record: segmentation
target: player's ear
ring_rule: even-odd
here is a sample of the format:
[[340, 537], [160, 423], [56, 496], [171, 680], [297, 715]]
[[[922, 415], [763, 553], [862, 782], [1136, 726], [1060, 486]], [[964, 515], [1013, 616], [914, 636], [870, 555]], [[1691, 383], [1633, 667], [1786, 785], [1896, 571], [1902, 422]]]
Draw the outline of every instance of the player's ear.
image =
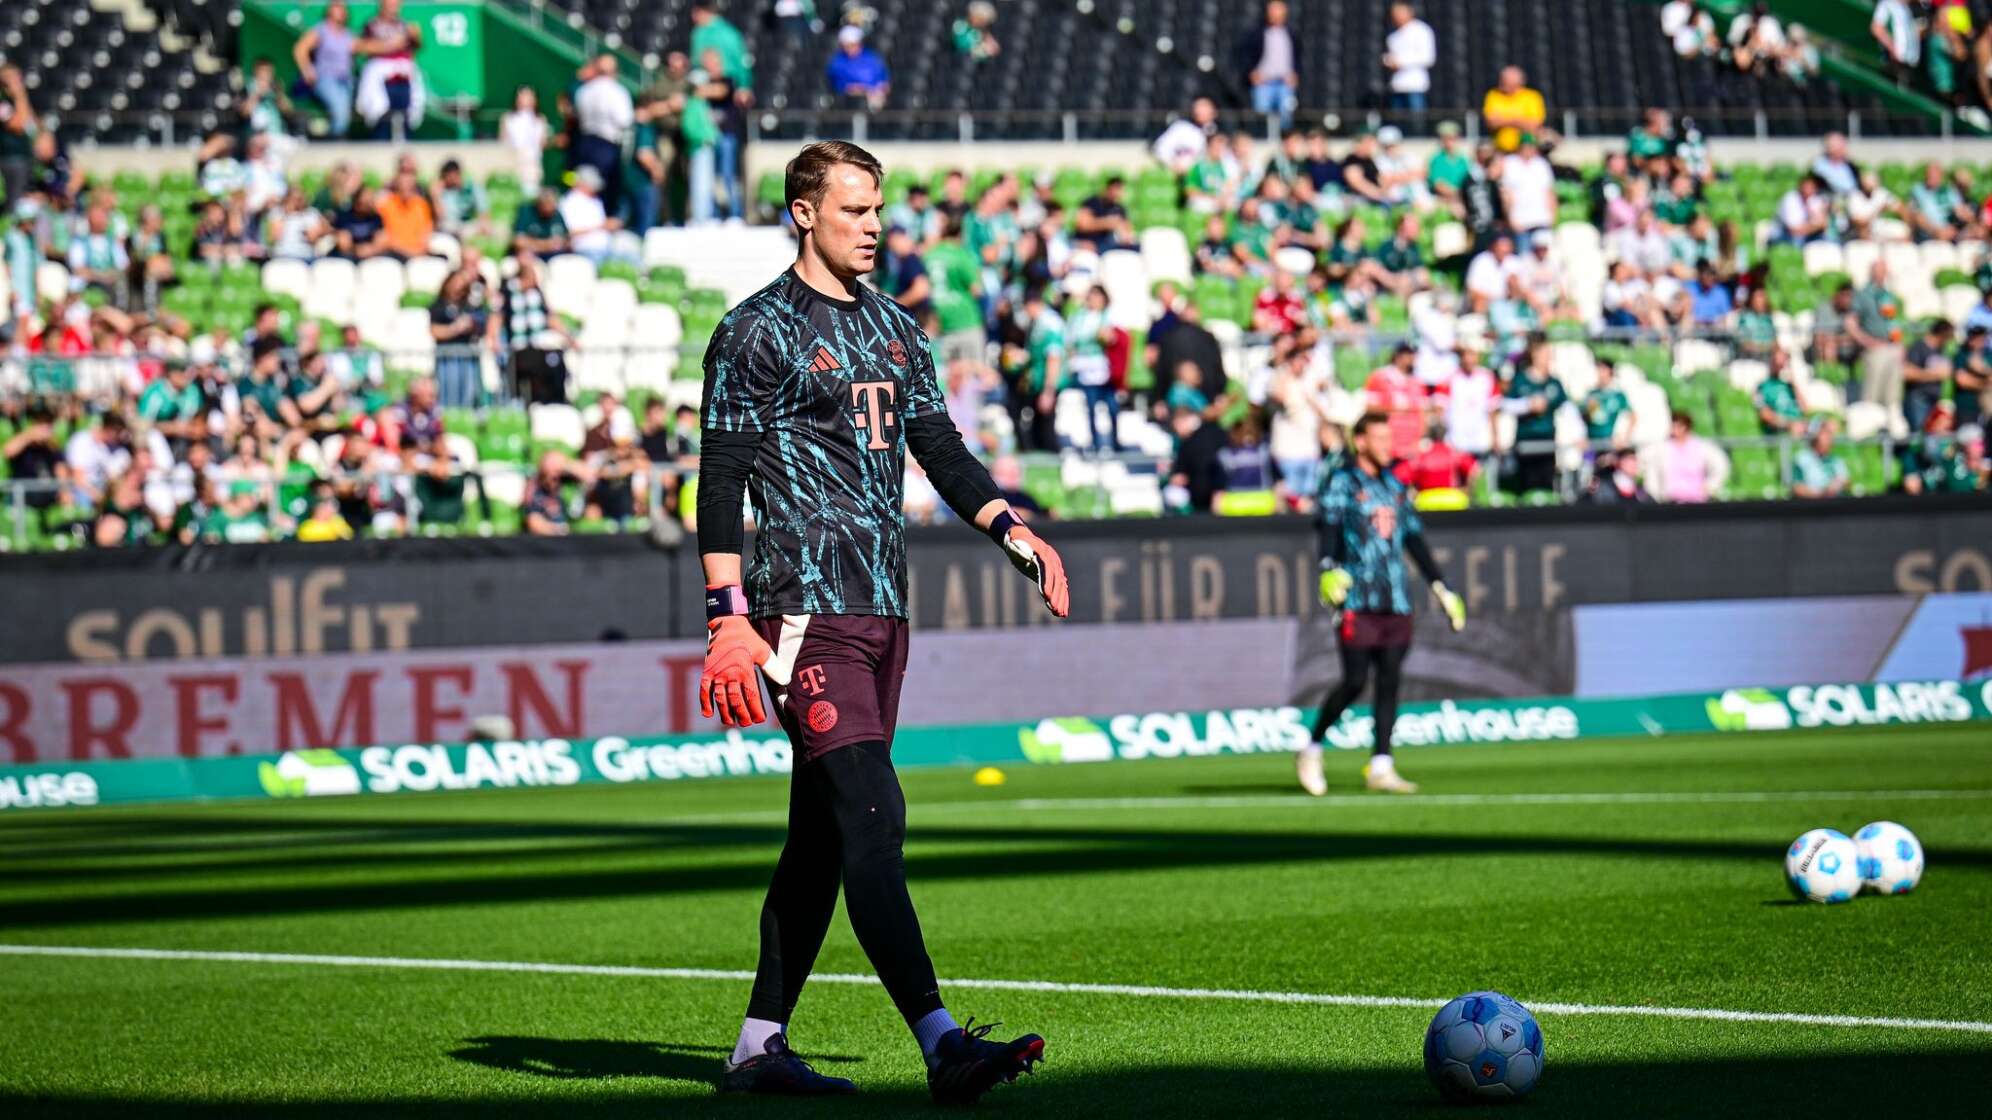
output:
[[808, 232], [813, 226], [815, 218], [815, 208], [807, 198], [799, 198], [790, 204], [791, 217], [799, 231]]

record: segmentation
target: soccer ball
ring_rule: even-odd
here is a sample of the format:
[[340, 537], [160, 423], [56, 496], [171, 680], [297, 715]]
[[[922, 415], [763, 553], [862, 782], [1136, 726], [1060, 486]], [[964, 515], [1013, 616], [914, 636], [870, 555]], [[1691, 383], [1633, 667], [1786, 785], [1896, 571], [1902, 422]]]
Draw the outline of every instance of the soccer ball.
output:
[[1797, 896], [1817, 902], [1834, 903], [1847, 901], [1860, 891], [1862, 885], [1858, 851], [1853, 841], [1837, 830], [1821, 828], [1809, 831], [1794, 841], [1788, 849], [1785, 864], [1787, 882]]
[[1428, 1026], [1424, 1047], [1425, 1067], [1429, 1078], [1447, 1100], [1459, 1103], [1520, 1098], [1531, 1091], [1543, 1072], [1544, 1046], [1541, 1030], [1530, 1012], [1517, 1001], [1497, 992], [1482, 991], [1461, 996], [1444, 1005]]
[[1900, 894], [1910, 892], [1919, 882], [1925, 862], [1923, 849], [1917, 837], [1902, 825], [1887, 820], [1866, 824], [1855, 835], [1859, 873], [1866, 891], [1882, 894]]

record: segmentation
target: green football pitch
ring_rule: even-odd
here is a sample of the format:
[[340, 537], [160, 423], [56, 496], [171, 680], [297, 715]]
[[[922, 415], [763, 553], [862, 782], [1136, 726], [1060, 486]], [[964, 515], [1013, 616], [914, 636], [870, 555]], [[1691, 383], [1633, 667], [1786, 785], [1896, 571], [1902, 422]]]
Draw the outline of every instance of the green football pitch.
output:
[[[1002, 787], [976, 787], [964, 769], [908, 772], [912, 888], [951, 1010], [1049, 1039], [1041, 1072], [986, 1098], [987, 1112], [1014, 1116], [1446, 1115], [1420, 1068], [1423, 1025], [1446, 997], [1491, 987], [1536, 1007], [1546, 1036], [1547, 1072], [1521, 1111], [1541, 1116], [1985, 1115], [1992, 1081], [1992, 734], [1981, 726], [1406, 751], [1402, 766], [1426, 791], [1404, 799], [1359, 794], [1356, 756], [1331, 755], [1331, 797], [1299, 796], [1287, 756], [1262, 756], [1014, 769]], [[902, 1115], [927, 1108], [919, 1056], [840, 917], [791, 1027], [797, 1049], [865, 1091], [836, 1103], [716, 1098], [712, 1088], [744, 1007], [761, 894], [782, 838], [782, 782], [729, 782], [25, 813], [0, 820], [0, 1115], [503, 1116]], [[1781, 880], [1783, 848], [1803, 830], [1888, 818], [1920, 833], [1930, 864], [1915, 894], [1828, 906], [1794, 903]]]

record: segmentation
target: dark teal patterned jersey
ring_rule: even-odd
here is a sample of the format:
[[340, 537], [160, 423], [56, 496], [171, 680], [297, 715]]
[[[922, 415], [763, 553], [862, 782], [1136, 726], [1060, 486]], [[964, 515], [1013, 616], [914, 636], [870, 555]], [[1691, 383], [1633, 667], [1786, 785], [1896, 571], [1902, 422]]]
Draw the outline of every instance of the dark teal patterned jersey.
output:
[[1412, 490], [1387, 470], [1372, 476], [1350, 463], [1330, 472], [1320, 492], [1318, 514], [1328, 555], [1354, 579], [1344, 609], [1366, 613], [1410, 614], [1412, 610], [1404, 554], [1407, 536], [1422, 533], [1422, 524], [1414, 504]]
[[703, 416], [705, 430], [755, 434], [761, 438], [747, 487], [760, 525], [744, 581], [753, 615], [810, 614], [906, 616], [905, 540], [902, 496], [908, 422], [946, 414], [925, 335], [895, 301], [862, 287], [857, 300], [836, 300], [814, 290], [791, 270], [729, 312], [719, 325], [705, 354]]

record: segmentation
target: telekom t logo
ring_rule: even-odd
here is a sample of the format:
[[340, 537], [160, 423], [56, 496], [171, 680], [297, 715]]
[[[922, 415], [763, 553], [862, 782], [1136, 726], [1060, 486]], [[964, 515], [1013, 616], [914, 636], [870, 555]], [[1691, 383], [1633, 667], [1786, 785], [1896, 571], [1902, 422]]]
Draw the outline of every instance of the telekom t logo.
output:
[[854, 418], [854, 425], [869, 433], [868, 449], [883, 450], [892, 446], [885, 437], [885, 429], [897, 426], [897, 415], [895, 409], [897, 383], [889, 380], [881, 381], [851, 382], [850, 388], [853, 405], [861, 411]]
[[798, 685], [810, 696], [819, 696], [824, 692], [826, 675], [824, 668], [819, 665], [812, 665], [799, 670], [796, 677]]

